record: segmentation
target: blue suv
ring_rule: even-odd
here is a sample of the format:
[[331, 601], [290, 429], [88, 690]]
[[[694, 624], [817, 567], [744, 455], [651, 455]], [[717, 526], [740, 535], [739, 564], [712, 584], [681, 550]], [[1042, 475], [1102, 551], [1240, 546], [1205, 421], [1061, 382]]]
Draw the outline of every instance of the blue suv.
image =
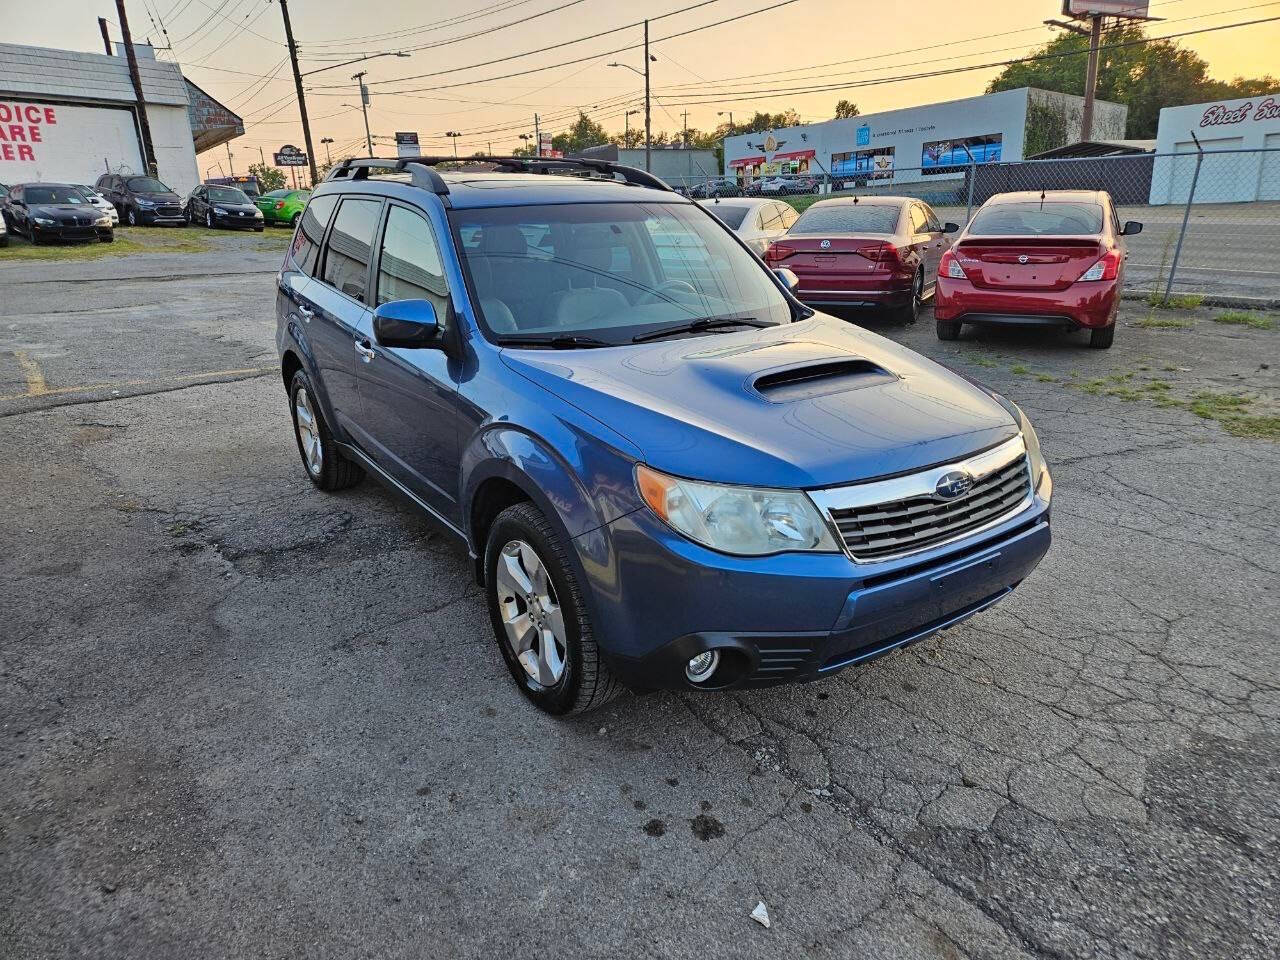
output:
[[1013, 402], [893, 342], [804, 307], [791, 293], [788, 271], [772, 272], [713, 215], [641, 171], [604, 162], [497, 158], [447, 174], [436, 170], [443, 158], [346, 161], [312, 194], [278, 279], [278, 347], [299, 451], [310, 480], [322, 490], [338, 491], [369, 473], [460, 537], [474, 561], [500, 649], [517, 684], [537, 706], [556, 715], [592, 709], [625, 688], [714, 690], [816, 679], [943, 630], [1001, 600], [1031, 572], [1049, 548], [1051, 482], [1034, 429]]

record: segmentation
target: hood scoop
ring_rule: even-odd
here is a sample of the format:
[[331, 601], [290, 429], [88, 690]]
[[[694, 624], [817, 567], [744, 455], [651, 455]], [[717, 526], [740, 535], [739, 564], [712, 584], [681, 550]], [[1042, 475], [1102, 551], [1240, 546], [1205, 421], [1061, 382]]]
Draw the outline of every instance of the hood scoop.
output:
[[899, 378], [868, 359], [860, 358], [841, 358], [804, 364], [766, 372], [754, 378], [751, 384], [756, 393], [769, 402], [782, 403], [803, 400], [891, 383]]

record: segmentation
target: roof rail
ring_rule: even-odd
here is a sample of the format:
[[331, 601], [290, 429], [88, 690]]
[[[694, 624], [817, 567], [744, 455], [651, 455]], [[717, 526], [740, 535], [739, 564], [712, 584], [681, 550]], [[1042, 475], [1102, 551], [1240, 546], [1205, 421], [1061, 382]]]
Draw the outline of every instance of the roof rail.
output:
[[395, 159], [359, 158], [344, 161], [333, 168], [325, 180], [349, 179], [354, 180], [367, 179], [370, 168], [410, 172], [415, 185], [443, 196], [449, 193], [447, 184], [433, 168], [440, 164], [482, 163], [494, 165], [500, 171], [546, 174], [554, 170], [574, 167], [613, 177], [621, 177], [626, 183], [667, 191], [672, 190], [666, 183], [646, 171], [613, 162], [589, 158], [558, 158], [477, 155], [468, 157], [439, 156], [409, 157]]

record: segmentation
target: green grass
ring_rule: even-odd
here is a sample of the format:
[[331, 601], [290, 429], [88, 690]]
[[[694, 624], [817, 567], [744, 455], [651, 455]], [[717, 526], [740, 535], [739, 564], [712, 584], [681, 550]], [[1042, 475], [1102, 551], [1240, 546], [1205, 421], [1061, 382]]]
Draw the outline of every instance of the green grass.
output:
[[1280, 415], [1256, 415], [1249, 412], [1253, 399], [1239, 394], [1217, 394], [1203, 390], [1192, 397], [1190, 410], [1200, 417], [1218, 422], [1233, 436], [1252, 439], [1280, 440]]
[[1050, 382], [1056, 382], [1057, 378], [1051, 375], [1043, 373], [1037, 373], [1034, 378], [1039, 382], [1049, 383]]
[[182, 254], [207, 252], [211, 247], [209, 240], [200, 233], [188, 229], [168, 228], [116, 228], [114, 243], [86, 242], [33, 245], [26, 241], [12, 238], [8, 247], [0, 251], [0, 262], [45, 260], [66, 261], [83, 261], [145, 253], [167, 253]]
[[1154, 312], [1136, 321], [1135, 325], [1139, 327], [1159, 329], [1172, 328], [1188, 328], [1194, 326], [1194, 321], [1190, 319], [1168, 316], [1157, 316]]
[[1166, 299], [1163, 295], [1153, 294], [1147, 298], [1148, 304], [1153, 307], [1160, 307], [1172, 309], [1196, 309], [1204, 303], [1204, 296], [1196, 294], [1180, 295], [1175, 295]]
[[1211, 318], [1213, 322], [1221, 324], [1249, 326], [1258, 329], [1269, 330], [1274, 328], [1274, 322], [1271, 317], [1253, 312], [1236, 310], [1225, 312]]
[[970, 362], [983, 367], [993, 368], [998, 366], [998, 362], [990, 357], [980, 355], [976, 355], [968, 359]]
[[1030, 373], [1030, 371], [1024, 364], [1015, 364], [1010, 367], [1011, 372], [1016, 375], [1026, 375]]

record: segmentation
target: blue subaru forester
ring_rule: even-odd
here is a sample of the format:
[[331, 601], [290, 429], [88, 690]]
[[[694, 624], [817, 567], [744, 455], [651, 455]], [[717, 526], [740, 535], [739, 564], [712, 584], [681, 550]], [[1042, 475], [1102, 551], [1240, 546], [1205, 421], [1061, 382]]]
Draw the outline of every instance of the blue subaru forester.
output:
[[816, 679], [945, 629], [999, 601], [1030, 573], [1049, 548], [1051, 481], [1032, 426], [1014, 404], [909, 349], [803, 306], [791, 294], [787, 271], [772, 272], [711, 214], [641, 171], [603, 162], [495, 158], [443, 174], [427, 159], [346, 161], [312, 195], [278, 279], [278, 348], [299, 450], [310, 480], [322, 490], [339, 490], [370, 474], [426, 511], [466, 543], [484, 589], [498, 644], [517, 684], [537, 706], [556, 715], [592, 709], [621, 689], [720, 689]]

